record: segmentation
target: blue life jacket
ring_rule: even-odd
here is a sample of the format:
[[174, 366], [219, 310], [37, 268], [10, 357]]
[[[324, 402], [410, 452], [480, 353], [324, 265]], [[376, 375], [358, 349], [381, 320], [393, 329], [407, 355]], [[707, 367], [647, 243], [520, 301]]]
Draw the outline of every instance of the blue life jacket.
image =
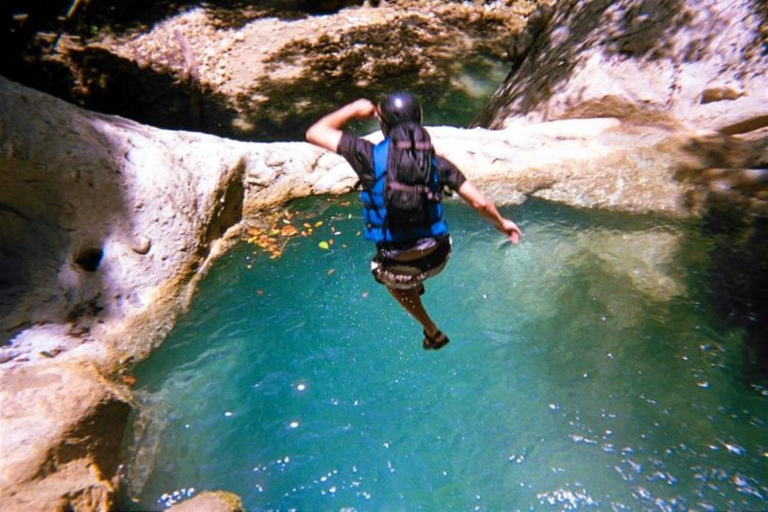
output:
[[[388, 226], [385, 196], [388, 155], [391, 140], [387, 138], [373, 148], [373, 157], [374, 179], [372, 186], [360, 192], [360, 198], [362, 202], [365, 227], [364, 237], [377, 243], [386, 242], [408, 242], [430, 237], [440, 236], [448, 233], [448, 227], [442, 217], [442, 204], [438, 201], [428, 203], [429, 212], [427, 224], [415, 224], [411, 227], [392, 229]], [[431, 175], [431, 188], [437, 193], [441, 192], [436, 170], [437, 162], [433, 158], [433, 171]]]

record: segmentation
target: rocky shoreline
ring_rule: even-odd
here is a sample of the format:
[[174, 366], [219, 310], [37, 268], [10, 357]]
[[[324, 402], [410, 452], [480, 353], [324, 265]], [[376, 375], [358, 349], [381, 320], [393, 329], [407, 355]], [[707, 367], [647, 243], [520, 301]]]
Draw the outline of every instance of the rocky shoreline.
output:
[[[113, 507], [119, 484], [117, 452], [132, 404], [129, 367], [148, 356], [171, 329], [209, 265], [269, 209], [301, 196], [347, 193], [357, 180], [343, 160], [304, 143], [266, 143], [242, 142], [199, 133], [161, 130], [119, 117], [93, 113], [0, 77], [0, 323], [4, 345], [0, 350], [0, 429], [4, 437], [0, 466], [0, 502], [5, 510], [107, 510]], [[513, 78], [501, 88], [489, 123], [502, 129], [430, 127], [438, 151], [452, 160], [496, 201], [512, 205], [533, 196], [578, 207], [682, 217], [713, 216], [725, 210], [738, 230], [725, 243], [744, 247], [755, 261], [763, 261], [758, 227], [768, 214], [766, 132], [759, 119], [768, 116], [765, 76], [740, 81], [740, 93], [704, 103], [705, 108], [729, 109], [727, 125], [707, 125], [706, 116], [680, 118], [671, 111], [628, 92], [616, 103], [617, 89], [601, 90], [607, 79], [587, 90], [606, 101], [589, 101], [583, 110], [558, 109], [582, 93], [564, 89], [566, 96], [552, 96], [550, 107], [525, 111], [536, 98], [520, 97]], [[569, 1], [531, 42], [534, 61], [559, 27], [581, 30], [566, 17], [588, 11]], [[525, 71], [525, 57], [516, 79], [537, 83], [536, 68]], [[681, 81], [699, 92], [679, 94], [686, 101], [713, 88]], [[637, 68], [652, 75], [655, 64]], [[765, 63], [765, 56], [756, 55], [751, 64]], [[745, 123], [732, 134], [723, 129]], [[738, 19], [756, 15], [751, 10]]]
[[[13, 248], [16, 256], [3, 262], [18, 278], [2, 295], [3, 334], [11, 342], [0, 349], [4, 454], [1, 467], [0, 500], [12, 509], [47, 508], [59, 502], [82, 510], [109, 508], [115, 495], [118, 445], [131, 407], [130, 391], [122, 372], [151, 353], [183, 311], [204, 269], [264, 211], [300, 196], [347, 193], [357, 180], [342, 159], [303, 143], [243, 143], [200, 134], [164, 131], [119, 118], [94, 114], [0, 78], [2, 165], [0, 176], [5, 225], [22, 234]], [[432, 127], [437, 150], [453, 160], [497, 202], [509, 204], [537, 197], [582, 207], [682, 217], [696, 215], [697, 182], [677, 179], [682, 170], [701, 168], [705, 163], [688, 149], [701, 136], [665, 125], [637, 125], [606, 118], [552, 122], [497, 131]], [[101, 254], [98, 262], [88, 267], [78, 257], [89, 248]], [[30, 104], [39, 107], [39, 116], [26, 116]], [[78, 491], [61, 492], [73, 480]], [[38, 250], [45, 232], [46, 250]], [[634, 185], [643, 180], [642, 192]]]

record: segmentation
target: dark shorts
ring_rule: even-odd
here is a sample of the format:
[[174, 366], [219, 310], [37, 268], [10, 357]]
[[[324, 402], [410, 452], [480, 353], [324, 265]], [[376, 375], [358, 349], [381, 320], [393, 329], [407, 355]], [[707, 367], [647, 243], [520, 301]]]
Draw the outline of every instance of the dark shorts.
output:
[[[386, 247], [379, 247], [371, 262], [371, 271], [376, 281], [390, 288], [401, 289], [409, 289], [418, 287], [427, 279], [440, 273], [447, 263], [451, 252], [451, 241], [450, 236], [446, 235], [435, 239], [431, 239], [427, 244], [422, 243], [410, 248], [400, 250]], [[417, 255], [424, 252], [423, 256]]]

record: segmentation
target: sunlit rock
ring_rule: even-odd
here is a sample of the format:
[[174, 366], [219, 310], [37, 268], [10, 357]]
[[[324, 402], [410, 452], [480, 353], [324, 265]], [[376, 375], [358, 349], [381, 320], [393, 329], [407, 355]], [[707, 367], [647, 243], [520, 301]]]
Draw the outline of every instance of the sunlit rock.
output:
[[0, 372], [0, 428], [3, 446], [0, 462], [0, 500], [5, 510], [107, 510], [115, 500], [119, 444], [129, 411], [128, 400], [120, 390], [106, 381], [94, 368], [81, 364], [60, 364], [54, 359], [41, 359], [36, 362]]
[[240, 512], [244, 511], [243, 505], [241, 500], [238, 496], [228, 492], [220, 491], [206, 491], [188, 500], [175, 505], [168, 509], [171, 512], [195, 512], [203, 510], [207, 512]]
[[557, 1], [551, 20], [536, 35], [520, 64], [493, 96], [478, 121], [478, 125], [499, 128], [511, 123], [536, 122], [579, 117], [613, 117], [655, 120], [665, 118], [693, 127], [727, 131], [752, 119], [766, 126], [768, 117], [768, 57], [764, 50], [765, 6], [748, 0], [725, 3], [714, 0], [593, 2], [581, 0]]

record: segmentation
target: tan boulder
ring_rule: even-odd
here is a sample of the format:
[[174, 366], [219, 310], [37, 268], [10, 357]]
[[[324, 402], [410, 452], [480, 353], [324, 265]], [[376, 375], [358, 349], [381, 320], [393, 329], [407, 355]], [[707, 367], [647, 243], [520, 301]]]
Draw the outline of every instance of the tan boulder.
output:
[[196, 512], [200, 511], [213, 512], [244, 512], [242, 501], [237, 495], [223, 491], [206, 491], [190, 499], [175, 505], [168, 509], [171, 512]]
[[3, 447], [0, 462], [0, 500], [3, 510], [13, 511], [46, 510], [109, 510], [114, 500], [120, 441], [130, 408], [123, 392], [103, 378], [91, 365], [72, 362], [63, 363], [49, 359], [22, 366], [0, 369], [0, 429]]

